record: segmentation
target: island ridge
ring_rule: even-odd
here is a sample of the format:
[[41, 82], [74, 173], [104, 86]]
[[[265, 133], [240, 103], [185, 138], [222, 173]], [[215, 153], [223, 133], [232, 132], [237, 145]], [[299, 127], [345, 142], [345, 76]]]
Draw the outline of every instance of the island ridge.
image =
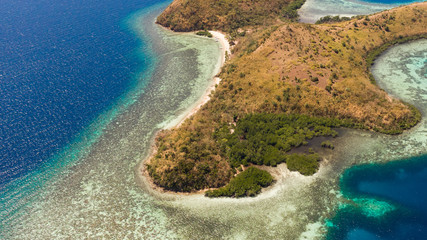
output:
[[[233, 22], [231, 16], [242, 16], [242, 11], [233, 15], [233, 10], [242, 4], [234, 0], [226, 12], [216, 13], [217, 8], [210, 8], [201, 1], [177, 1], [173, 2], [158, 19], [158, 23], [177, 31], [203, 30], [207, 28], [226, 32], [233, 48], [232, 53], [219, 75], [222, 80], [211, 95], [211, 99], [193, 115], [176, 128], [159, 132], [155, 144], [157, 152], [147, 162], [146, 170], [155, 184], [167, 190], [182, 192], [188, 192], [224, 186], [238, 173], [253, 165], [275, 165], [283, 162], [304, 174], [314, 174], [313, 170], [301, 169], [317, 169], [321, 156], [317, 156], [313, 148], [301, 148], [295, 152], [295, 148], [307, 144], [319, 136], [334, 137], [338, 134], [332, 128], [341, 127], [359, 128], [389, 134], [397, 134], [416, 125], [421, 117], [419, 111], [412, 106], [390, 96], [376, 85], [369, 69], [376, 56], [393, 44], [426, 37], [427, 3], [418, 3], [367, 16], [358, 16], [346, 21], [320, 24], [307, 24], [295, 22], [296, 17], [288, 12], [298, 6], [296, 1], [279, 6], [280, 11], [269, 9], [263, 17], [246, 5], [242, 10], [249, 18]], [[252, 138], [247, 134], [251, 128], [260, 129], [272, 133], [267, 140], [260, 137]], [[185, 20], [180, 19], [193, 9], [200, 9], [200, 13], [209, 12], [218, 18], [210, 18], [208, 14], [203, 14], [206, 18], [196, 16]], [[297, 124], [277, 126], [276, 118], [285, 119], [292, 115]], [[329, 142], [325, 141], [315, 147], [334, 147]], [[284, 137], [293, 140], [283, 146]], [[243, 146], [247, 151], [235, 151]], [[247, 195], [253, 195], [253, 191], [248, 191]], [[268, 162], [262, 156], [269, 156]], [[260, 5], [266, 1], [256, 1]], [[228, 21], [237, 24], [231, 26]]]

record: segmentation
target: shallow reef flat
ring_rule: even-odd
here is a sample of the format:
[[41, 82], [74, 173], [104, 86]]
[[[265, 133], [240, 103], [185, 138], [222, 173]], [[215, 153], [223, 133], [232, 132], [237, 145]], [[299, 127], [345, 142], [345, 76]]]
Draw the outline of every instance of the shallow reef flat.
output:
[[[170, 197], [163, 205], [175, 231], [183, 238], [190, 239], [194, 237], [204, 239], [214, 238], [241, 239], [279, 238], [284, 239], [323, 239], [326, 231], [327, 219], [332, 218], [338, 209], [350, 201], [341, 194], [339, 186], [340, 177], [344, 170], [354, 165], [366, 163], [380, 163], [426, 153], [427, 149], [427, 127], [424, 110], [423, 119], [416, 127], [397, 136], [390, 136], [366, 131], [354, 130], [340, 130], [340, 136], [332, 143], [336, 146], [334, 151], [324, 150], [325, 159], [318, 173], [308, 178], [294, 172], [290, 172], [283, 163], [275, 169], [270, 169], [277, 180], [276, 184], [260, 195], [254, 198], [238, 199], [207, 199], [201, 195], [181, 196]], [[409, 83], [407, 78], [424, 79], [426, 40], [421, 40], [394, 47], [382, 55], [373, 67], [373, 73], [379, 85], [384, 88], [390, 90], [393, 95], [407, 101], [417, 99], [416, 107], [427, 110], [425, 81], [415, 81]], [[358, 203], [366, 207], [365, 213], [370, 216], [379, 217], [388, 212], [395, 210], [395, 206], [387, 202], [377, 201], [370, 199], [359, 199]], [[388, 65], [382, 65], [384, 61], [394, 64], [396, 72], [388, 70]], [[382, 76], [377, 69], [388, 74]], [[395, 72], [403, 73], [397, 78]], [[418, 75], [411, 75], [414, 71]], [[408, 82], [405, 86], [402, 81]]]
[[357, 15], [365, 15], [374, 13], [393, 8], [403, 4], [407, 4], [413, 2], [417, 2], [412, 0], [408, 1], [403, 1], [399, 2], [395, 1], [380, 1], [344, 0], [306, 0], [305, 4], [297, 11], [300, 16], [300, 21], [308, 23], [314, 23], [322, 17], [329, 15], [334, 16], [338, 15], [342, 17], [349, 17]]
[[[153, 56], [156, 68], [139, 76], [146, 85], [140, 94], [135, 95], [131, 105], [102, 130], [98, 140], [88, 150], [88, 154], [71, 167], [63, 171], [61, 176], [43, 183], [42, 188], [32, 190], [41, 192], [30, 203], [19, 199], [19, 193], [13, 195], [8, 204], [10, 212], [2, 221], [0, 238], [13, 239], [53, 239], [71, 238], [76, 239], [104, 238], [109, 239], [162, 239], [175, 238], [175, 234], [168, 226], [169, 219], [158, 202], [140, 188], [136, 179], [136, 166], [148, 154], [155, 132], [159, 129], [167, 126], [169, 122], [185, 115], [187, 110], [193, 107], [213, 82], [211, 77], [216, 74], [221, 63], [221, 51], [219, 43], [211, 39], [198, 37], [193, 34], [176, 34], [161, 28], [153, 22], [164, 6], [159, 5], [130, 16], [127, 20], [129, 29], [144, 39], [144, 45], [134, 51], [136, 55], [141, 51], [149, 51]], [[53, 167], [47, 170], [54, 171]]]
[[[157, 152], [147, 165], [148, 172], [156, 184], [168, 190], [186, 192], [220, 187], [228, 183], [231, 176], [238, 171], [238, 162], [272, 165], [288, 160], [277, 154], [279, 150], [284, 154], [289, 151], [288, 146], [298, 146], [302, 143], [297, 136], [281, 141], [274, 140], [286, 135], [279, 132], [270, 135], [268, 141], [255, 137], [249, 143], [254, 148], [242, 151], [238, 150], [248, 143], [242, 140], [236, 141], [231, 135], [239, 134], [240, 122], [245, 126], [246, 116], [256, 113], [269, 114], [296, 114], [327, 118], [329, 122], [340, 121], [346, 122], [337, 126], [364, 129], [390, 134], [398, 134], [418, 123], [422, 115], [414, 108], [389, 96], [375, 84], [369, 69], [375, 54], [379, 54], [382, 46], [388, 46], [393, 43], [424, 36], [425, 4], [414, 4], [410, 6], [398, 8], [373, 15], [331, 24], [305, 24], [288, 22], [266, 28], [249, 29], [250, 34], [238, 37], [232, 56], [223, 69], [220, 75], [222, 79], [210, 101], [178, 128], [161, 132], [156, 141]], [[308, 167], [314, 161], [304, 161]], [[253, 157], [263, 153], [267, 157]], [[309, 154], [311, 149], [306, 149], [305, 154]], [[298, 121], [300, 128], [303, 123]]]
[[[427, 152], [425, 129], [425, 118], [418, 125], [400, 135], [390, 136], [367, 131], [353, 130], [341, 130], [338, 138], [333, 141], [335, 151], [325, 150], [319, 153], [325, 159], [320, 168], [319, 172], [309, 177], [304, 177], [297, 173], [291, 172], [282, 164], [275, 169], [269, 169], [276, 178], [277, 182], [260, 195], [253, 198], [239, 199], [208, 199], [200, 195], [172, 195], [156, 194], [171, 223], [170, 228], [182, 238], [187, 239], [197, 238], [204, 239], [262, 239], [266, 238], [295, 239], [322, 239], [326, 231], [325, 223], [327, 219], [332, 218], [341, 205], [349, 201], [340, 193], [339, 180], [345, 169], [358, 164], [376, 162], [385, 162]], [[394, 209], [390, 204], [361, 198], [359, 204], [377, 209], [379, 211], [366, 211], [371, 216], [379, 216]], [[426, 88], [422, 85], [416, 86], [410, 84], [406, 86], [400, 86], [396, 88], [396, 98], [409, 99], [397, 94], [406, 91], [413, 88], [410, 98], [414, 98], [418, 94], [423, 94]], [[384, 76], [379, 76], [373, 72], [378, 85], [386, 90], [390, 84], [398, 83], [402, 78], [389, 79]], [[409, 69], [417, 68], [416, 72], [421, 73], [424, 66], [420, 68], [410, 66]], [[425, 105], [414, 104], [418, 109], [426, 109]], [[403, 63], [402, 72], [410, 73]], [[404, 58], [396, 58], [396, 63], [402, 62]], [[412, 44], [425, 45], [425, 43], [413, 42]], [[416, 53], [425, 50], [417, 47]], [[359, 74], [357, 78], [360, 83], [361, 76]], [[391, 98], [387, 97], [388, 101], [393, 102]], [[265, 55], [273, 53], [266, 51]], [[246, 73], [246, 78], [251, 74]], [[424, 117], [425, 113], [421, 111]]]
[[[426, 138], [426, 122], [424, 117], [422, 122], [413, 130], [408, 131], [400, 138], [393, 141], [384, 141], [383, 155], [376, 157], [370, 163], [352, 167], [346, 170], [340, 179], [341, 192], [347, 200], [339, 208], [338, 213], [327, 224], [329, 231], [326, 239], [424, 239], [427, 229], [425, 201], [427, 194], [423, 185], [427, 176], [427, 159], [425, 142]], [[427, 39], [417, 41], [392, 47], [378, 58], [373, 67], [372, 71], [381, 87], [389, 92], [391, 96], [403, 99], [418, 107], [425, 118], [426, 114], [427, 74]], [[381, 160], [397, 158], [398, 160], [385, 163]]]

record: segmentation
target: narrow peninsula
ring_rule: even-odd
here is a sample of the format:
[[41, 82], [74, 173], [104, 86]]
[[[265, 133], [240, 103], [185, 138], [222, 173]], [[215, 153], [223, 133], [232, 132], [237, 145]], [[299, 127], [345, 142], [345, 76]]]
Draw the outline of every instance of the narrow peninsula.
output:
[[205, 194], [210, 197], [225, 196], [237, 197], [253, 196], [273, 182], [270, 173], [256, 168], [263, 165], [272, 166], [285, 162], [290, 170], [299, 172], [304, 175], [313, 175], [317, 170], [322, 157], [316, 150], [333, 151], [332, 139], [338, 135], [337, 128], [341, 127], [362, 129], [389, 134], [399, 134], [417, 124], [421, 117], [419, 111], [412, 106], [390, 96], [377, 86], [370, 72], [370, 66], [378, 55], [393, 44], [426, 37], [427, 3], [418, 3], [385, 11], [372, 15], [341, 19], [337, 17], [324, 18], [317, 24], [298, 23], [297, 10], [305, 1], [286, 1], [272, 0], [247, 1], [237, 0], [233, 1], [175, 0], [157, 19], [158, 23], [175, 31], [196, 31], [215, 30], [225, 32], [233, 48], [219, 76], [222, 80], [211, 94], [208, 102], [178, 127], [160, 131], [155, 142], [156, 152], [146, 163], [146, 170], [154, 183], [166, 190], [178, 192], [190, 192], [209, 189]]

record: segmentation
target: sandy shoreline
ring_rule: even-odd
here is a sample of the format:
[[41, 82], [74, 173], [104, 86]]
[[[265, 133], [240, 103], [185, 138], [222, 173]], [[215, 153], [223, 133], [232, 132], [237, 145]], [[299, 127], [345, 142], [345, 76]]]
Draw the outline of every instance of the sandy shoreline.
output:
[[[323, 170], [325, 163], [322, 163], [319, 171], [312, 176], [308, 177], [295, 172], [291, 172], [284, 162], [276, 167], [259, 166], [260, 168], [270, 172], [275, 179], [276, 183], [262, 190], [262, 193], [253, 198], [245, 199], [249, 202], [255, 199], [265, 199], [273, 196], [284, 187], [299, 186], [308, 184], [318, 177], [322, 177], [326, 174]], [[216, 72], [212, 77], [212, 82], [194, 106], [162, 127], [162, 129], [172, 129], [178, 127], [187, 119], [193, 115], [205, 104], [209, 101], [211, 92], [215, 90], [216, 86], [220, 83], [221, 79], [217, 77], [225, 63], [227, 56], [231, 56], [231, 49], [228, 41], [223, 33], [216, 31], [209, 31], [213, 36], [214, 40], [220, 43], [221, 47], [221, 55], [220, 64]], [[152, 180], [146, 168], [146, 164], [150, 162], [150, 159], [158, 152], [155, 143], [156, 133], [153, 138], [151, 146], [147, 155], [135, 169], [138, 184], [146, 191], [152, 195], [162, 199], [174, 199], [180, 196], [202, 196], [208, 189], [204, 189], [190, 193], [169, 191], [155, 184]], [[227, 199], [232, 201], [236, 200], [240, 202], [245, 202], [244, 199]], [[170, 31], [169, 29], [162, 27], [165, 30]], [[179, 35], [184, 33], [175, 33]]]
[[[167, 124], [161, 129], [172, 129], [180, 126], [185, 120], [189, 118], [193, 115], [205, 104], [210, 100], [210, 96], [211, 92], [215, 90], [216, 86], [220, 83], [221, 79], [217, 76], [220, 72], [226, 61], [226, 57], [231, 55], [231, 48], [229, 43], [225, 35], [218, 31], [208, 31], [212, 34], [212, 38], [221, 45], [221, 58], [219, 59], [220, 63], [214, 74], [208, 87], [201, 97], [192, 108], [180, 115], [174, 120]], [[142, 160], [136, 169], [136, 173], [138, 182], [143, 188], [151, 193], [160, 193], [163, 195], [185, 195], [201, 193], [207, 190], [203, 190], [193, 193], [179, 193], [165, 190], [155, 184], [151, 179], [146, 168], [146, 163], [149, 163], [151, 158], [156, 154], [157, 150], [155, 146], [155, 139], [158, 133], [156, 133], [152, 141], [153, 141], [148, 154], [147, 157]], [[168, 28], [167, 31], [171, 31]]]
[[219, 84], [221, 80], [219, 77], [216, 77], [220, 72], [226, 60], [226, 55], [230, 56], [231, 54], [230, 45], [224, 34], [218, 31], [209, 31], [213, 36], [214, 40], [220, 43], [221, 47], [221, 61], [219, 67], [216, 72], [212, 79], [213, 80], [209, 87], [206, 90], [202, 96], [199, 100], [196, 106], [195, 106], [188, 112], [184, 114], [183, 118], [179, 120], [177, 124], [171, 124], [166, 127], [166, 129], [171, 129], [179, 126], [187, 119], [193, 115], [205, 104], [210, 100], [210, 96], [211, 92], [215, 90], [217, 84]]

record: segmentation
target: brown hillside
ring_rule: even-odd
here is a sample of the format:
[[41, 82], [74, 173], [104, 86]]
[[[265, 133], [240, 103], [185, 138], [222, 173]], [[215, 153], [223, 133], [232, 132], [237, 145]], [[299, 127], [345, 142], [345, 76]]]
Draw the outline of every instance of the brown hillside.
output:
[[157, 139], [158, 154], [149, 161], [148, 170], [155, 183], [165, 188], [181, 191], [188, 191], [221, 186], [228, 182], [232, 174], [226, 156], [221, 156], [220, 145], [213, 137], [213, 132], [224, 125], [231, 127], [235, 121], [250, 113], [258, 112], [303, 114], [350, 120], [364, 128], [387, 133], [398, 133], [416, 124], [419, 120], [419, 112], [398, 100], [391, 98], [370, 80], [369, 65], [372, 52], [385, 44], [412, 36], [427, 36], [427, 3], [419, 3], [340, 23], [316, 25], [296, 23], [287, 23], [269, 27], [255, 28], [245, 36], [238, 39], [238, 44], [234, 49], [233, 56], [224, 67], [221, 76], [222, 80], [209, 102], [177, 129], [162, 132]]
[[225, 31], [230, 31], [237, 28], [250, 25], [257, 25], [270, 24], [276, 20], [279, 16], [283, 16], [284, 9], [291, 0], [176, 0], [158, 17], [157, 22], [166, 27], [170, 28], [175, 31], [190, 31], [204, 29], [219, 29]]

